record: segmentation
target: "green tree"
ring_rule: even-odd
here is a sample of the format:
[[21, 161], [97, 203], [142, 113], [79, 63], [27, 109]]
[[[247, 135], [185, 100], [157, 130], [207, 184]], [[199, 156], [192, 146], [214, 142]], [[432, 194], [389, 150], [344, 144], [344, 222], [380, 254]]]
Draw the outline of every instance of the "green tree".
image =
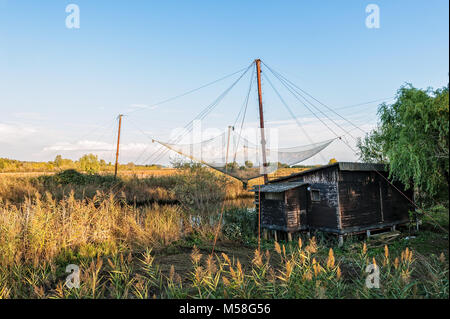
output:
[[226, 195], [226, 187], [227, 179], [222, 175], [216, 174], [207, 168], [199, 166], [191, 166], [184, 174], [180, 175], [180, 178], [173, 189], [175, 196], [180, 202], [183, 207], [192, 214], [203, 217], [211, 216], [216, 218]]
[[100, 163], [98, 159], [98, 156], [93, 154], [88, 154], [83, 156], [79, 159], [80, 170], [85, 171], [85, 172], [89, 174], [94, 174], [98, 172], [100, 167]]
[[390, 105], [384, 103], [380, 105], [378, 112], [380, 119], [378, 127], [358, 143], [360, 159], [366, 162], [388, 162], [390, 166], [390, 173], [392, 177], [402, 182], [408, 187], [416, 186], [421, 192], [431, 197], [448, 197], [449, 175], [449, 103], [447, 87], [435, 90], [430, 89], [424, 90], [414, 88], [410, 83], [398, 89], [396, 102]]
[[63, 160], [61, 155], [57, 155], [55, 158], [54, 163], [53, 161], [54, 166], [58, 167], [58, 168], [62, 166], [63, 164]]
[[289, 168], [289, 165], [284, 163], [278, 162], [277, 165], [278, 168]]
[[230, 162], [232, 163], [228, 163], [225, 168], [228, 172], [232, 172], [237, 170], [238, 168], [239, 170], [239, 166], [237, 162]]
[[189, 161], [187, 160], [183, 157], [176, 157], [170, 160], [172, 161], [170, 162], [173, 168], [180, 169], [188, 169], [192, 168], [201, 167], [202, 165], [201, 163], [197, 163], [191, 160]]
[[367, 163], [383, 163], [385, 164], [389, 162], [384, 152], [383, 147], [383, 138], [380, 134], [379, 130], [375, 129], [368, 134], [362, 139], [358, 139], [357, 144], [358, 151], [358, 155], [361, 161]]

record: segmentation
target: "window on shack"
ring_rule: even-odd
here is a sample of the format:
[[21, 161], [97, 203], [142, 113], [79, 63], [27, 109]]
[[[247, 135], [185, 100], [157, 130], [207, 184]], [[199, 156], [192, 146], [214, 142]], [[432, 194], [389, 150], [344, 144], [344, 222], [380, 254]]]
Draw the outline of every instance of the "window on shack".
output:
[[311, 200], [314, 201], [320, 201], [320, 191], [318, 190], [311, 190]]
[[267, 192], [269, 193], [265, 193], [265, 199], [270, 200], [278, 200], [283, 201], [284, 199], [284, 193], [282, 192]]

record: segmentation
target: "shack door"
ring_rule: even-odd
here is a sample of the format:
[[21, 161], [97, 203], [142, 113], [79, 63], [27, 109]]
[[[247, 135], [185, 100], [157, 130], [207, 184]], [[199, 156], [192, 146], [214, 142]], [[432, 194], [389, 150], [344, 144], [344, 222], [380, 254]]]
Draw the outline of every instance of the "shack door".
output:
[[307, 222], [306, 218], [307, 202], [307, 193], [306, 186], [300, 186], [300, 187], [286, 191], [286, 223], [288, 230], [293, 231], [300, 230], [306, 228]]
[[301, 228], [307, 228], [308, 223], [307, 220], [307, 212], [309, 203], [308, 200], [309, 197], [308, 194], [307, 186], [306, 185], [299, 188], [299, 192], [300, 212], [300, 218], [301, 224], [303, 227]]

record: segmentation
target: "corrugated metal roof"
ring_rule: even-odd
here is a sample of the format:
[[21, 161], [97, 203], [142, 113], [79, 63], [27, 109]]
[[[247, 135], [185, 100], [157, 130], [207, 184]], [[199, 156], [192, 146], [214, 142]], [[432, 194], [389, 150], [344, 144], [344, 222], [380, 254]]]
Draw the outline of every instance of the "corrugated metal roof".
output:
[[[287, 183], [268, 184], [264, 185], [260, 185], [260, 192], [283, 192], [300, 186], [307, 185], [308, 185], [308, 183], [302, 182], [285, 182]], [[258, 192], [259, 190], [258, 185], [257, 185], [252, 189], [249, 191]]]
[[304, 175], [324, 169], [337, 166], [341, 171], [374, 171], [374, 170], [383, 172], [388, 170], [388, 166], [384, 164], [361, 163], [353, 162], [338, 162], [333, 164], [317, 167], [297, 173], [282, 177], [268, 182], [271, 183], [277, 183], [285, 180], [290, 178]]

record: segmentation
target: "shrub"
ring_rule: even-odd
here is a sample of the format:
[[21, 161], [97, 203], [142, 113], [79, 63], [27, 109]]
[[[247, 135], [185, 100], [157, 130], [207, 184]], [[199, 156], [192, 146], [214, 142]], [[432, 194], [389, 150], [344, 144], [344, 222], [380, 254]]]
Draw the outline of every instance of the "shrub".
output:
[[98, 156], [93, 154], [87, 154], [80, 158], [79, 161], [81, 169], [89, 174], [93, 174], [98, 172], [100, 168], [100, 163], [98, 159]]
[[81, 185], [85, 184], [86, 180], [84, 175], [81, 173], [73, 169], [69, 169], [56, 174], [53, 176], [43, 176], [47, 181], [51, 181], [58, 184], [64, 184], [62, 185], [72, 184]]
[[222, 176], [216, 174], [203, 167], [191, 167], [184, 175], [180, 175], [179, 181], [173, 189], [175, 196], [179, 201], [183, 207], [193, 214], [204, 217], [216, 214], [220, 208], [226, 194], [226, 186], [227, 180]]
[[236, 240], [241, 240], [248, 239], [253, 237], [257, 231], [257, 215], [255, 209], [242, 209], [234, 208], [224, 212], [224, 221], [223, 232], [225, 236], [229, 239]]

